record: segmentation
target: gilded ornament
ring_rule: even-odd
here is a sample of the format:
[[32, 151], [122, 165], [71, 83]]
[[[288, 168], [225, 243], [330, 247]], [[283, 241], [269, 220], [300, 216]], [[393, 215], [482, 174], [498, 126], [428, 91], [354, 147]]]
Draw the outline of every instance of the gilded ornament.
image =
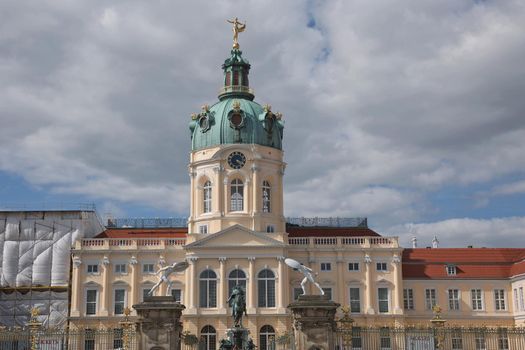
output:
[[227, 20], [227, 22], [233, 24], [232, 30], [233, 32], [233, 49], [239, 49], [240, 46], [238, 42], [238, 34], [246, 29], [246, 21], [244, 24], [239, 21], [237, 17], [236, 17], [232, 20]]

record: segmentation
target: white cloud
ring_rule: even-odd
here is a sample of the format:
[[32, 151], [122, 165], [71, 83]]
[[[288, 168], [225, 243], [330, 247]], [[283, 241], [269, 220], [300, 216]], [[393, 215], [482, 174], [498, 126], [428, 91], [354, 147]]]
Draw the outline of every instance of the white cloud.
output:
[[411, 247], [411, 237], [417, 237], [419, 247], [431, 246], [431, 241], [435, 235], [440, 242], [440, 247], [465, 247], [470, 244], [476, 247], [521, 247], [525, 246], [525, 217], [504, 217], [502, 218], [483, 219], [461, 218], [450, 219], [437, 222], [423, 223], [409, 223], [402, 225], [394, 226], [386, 230], [385, 234], [390, 235], [400, 235], [400, 243], [405, 247]]
[[[427, 195], [448, 186], [485, 185], [510, 175], [516, 178], [525, 171], [525, 123], [523, 118], [525, 82], [525, 10], [520, 2], [423, 1], [381, 2], [340, 0], [313, 4], [300, 1], [222, 2], [207, 12], [207, 1], [153, 4], [141, 1], [68, 3], [40, 2], [31, 6], [16, 2], [0, 4], [0, 168], [20, 175], [33, 184], [51, 186], [55, 191], [80, 194], [109, 201], [144, 203], [183, 215], [188, 212], [188, 180], [186, 167], [190, 145], [187, 118], [204, 103], [213, 104], [223, 75], [219, 67], [230, 51], [231, 30], [225, 19], [235, 13], [249, 24], [246, 32], [241, 34], [241, 47], [252, 64], [251, 83], [256, 92], [256, 100], [284, 113], [287, 172], [285, 179], [286, 215], [310, 215], [371, 216], [371, 222], [383, 227], [421, 219], [432, 211]], [[310, 14], [315, 18], [316, 28], [307, 28]]]
[[498, 186], [497, 186], [493, 189], [492, 189], [491, 193], [495, 195], [509, 195], [516, 194], [525, 193], [525, 180], [521, 180], [523, 181], [518, 181]]

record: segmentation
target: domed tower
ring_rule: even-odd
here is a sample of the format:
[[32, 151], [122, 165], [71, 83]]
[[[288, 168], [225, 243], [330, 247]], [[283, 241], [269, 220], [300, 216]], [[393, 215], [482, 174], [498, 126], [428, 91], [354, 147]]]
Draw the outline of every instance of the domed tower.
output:
[[200, 113], [192, 115], [190, 126], [192, 145], [189, 168], [191, 180], [191, 207], [188, 228], [190, 234], [213, 234], [236, 224], [241, 225], [253, 231], [285, 233], [285, 220], [283, 214], [283, 194], [282, 179], [285, 167], [282, 149], [283, 125], [280, 113], [273, 113], [269, 105], [262, 106], [255, 102], [253, 90], [249, 86], [249, 75], [250, 65], [236, 45], [222, 66], [224, 73], [224, 84], [219, 93], [219, 101], [211, 106], [204, 105]]

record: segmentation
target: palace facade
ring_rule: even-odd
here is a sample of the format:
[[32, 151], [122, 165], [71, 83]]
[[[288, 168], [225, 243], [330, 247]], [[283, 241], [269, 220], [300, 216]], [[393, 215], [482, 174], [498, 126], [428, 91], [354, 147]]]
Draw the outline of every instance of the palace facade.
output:
[[[188, 167], [191, 185], [190, 215], [186, 227], [143, 227], [139, 224], [125, 225], [110, 223], [104, 232], [94, 238], [78, 240], [72, 250], [72, 269], [70, 321], [72, 327], [84, 328], [117, 325], [126, 309], [139, 302], [157, 281], [156, 271], [167, 264], [184, 260], [189, 261], [189, 269], [173, 276], [172, 294], [186, 306], [183, 316], [184, 330], [203, 338], [211, 350], [232, 324], [231, 311], [226, 302], [233, 286], [239, 284], [246, 289], [248, 316], [242, 320], [263, 350], [268, 337], [291, 330], [291, 320], [287, 305], [299, 295], [302, 276], [284, 265], [284, 258], [290, 257], [312, 268], [325, 292], [336, 302], [349, 307], [357, 325], [395, 326], [427, 323], [432, 317], [432, 307], [440, 304], [449, 323], [461, 325], [523, 325], [525, 313], [524, 293], [525, 249], [466, 248], [462, 249], [422, 248], [402, 249], [397, 237], [383, 236], [369, 228], [366, 219], [339, 220], [335, 219], [287, 220], [284, 215], [283, 198], [283, 177], [285, 173], [282, 145], [284, 124], [282, 115], [273, 111], [271, 106], [256, 103], [248, 81], [250, 65], [239, 49], [234, 49], [223, 65], [224, 79], [218, 102], [192, 115], [190, 125], [192, 148]], [[163, 284], [155, 295], [165, 295], [167, 287]], [[309, 286], [311, 294], [317, 291]]]

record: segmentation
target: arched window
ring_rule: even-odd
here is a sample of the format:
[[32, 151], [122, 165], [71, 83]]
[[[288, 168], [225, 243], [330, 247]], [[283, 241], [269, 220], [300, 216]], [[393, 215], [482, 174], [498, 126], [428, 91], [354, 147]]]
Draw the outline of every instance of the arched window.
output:
[[217, 307], [217, 277], [215, 272], [209, 269], [204, 271], [200, 275], [200, 282], [199, 280], [200, 292], [199, 300], [200, 302], [200, 307], [207, 308], [213, 308]]
[[200, 340], [201, 344], [198, 349], [212, 350], [216, 350], [216, 332], [215, 328], [209, 325], [205, 326], [201, 329], [201, 338]]
[[212, 211], [212, 189], [211, 182], [207, 180], [204, 184], [203, 189], [203, 211], [204, 213], [208, 213]]
[[270, 269], [266, 269], [259, 272], [258, 277], [258, 307], [275, 307], [275, 275]]
[[273, 327], [269, 325], [265, 325], [260, 329], [259, 338], [259, 350], [266, 350], [275, 349], [275, 331]]
[[243, 211], [243, 193], [244, 188], [242, 180], [238, 179], [234, 179], [231, 183], [231, 194], [230, 211]]
[[271, 190], [270, 183], [267, 181], [263, 181], [262, 192], [262, 196], [263, 212], [267, 212], [267, 213], [271, 212]]
[[236, 270], [231, 271], [228, 277], [228, 295], [231, 295], [232, 289], [237, 285], [242, 286], [246, 293], [246, 277], [245, 273], [241, 270], [240, 269], [236, 269]]

